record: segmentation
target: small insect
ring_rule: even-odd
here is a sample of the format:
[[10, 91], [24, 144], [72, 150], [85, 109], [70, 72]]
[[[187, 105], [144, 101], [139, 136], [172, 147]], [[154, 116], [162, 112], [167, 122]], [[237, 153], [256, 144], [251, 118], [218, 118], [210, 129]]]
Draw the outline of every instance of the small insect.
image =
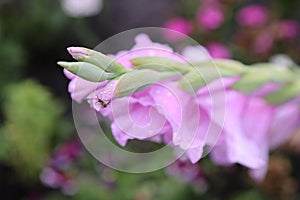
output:
[[101, 104], [102, 108], [105, 108], [110, 104], [111, 100], [110, 100], [106, 102], [103, 100], [99, 98], [97, 98], [97, 102]]

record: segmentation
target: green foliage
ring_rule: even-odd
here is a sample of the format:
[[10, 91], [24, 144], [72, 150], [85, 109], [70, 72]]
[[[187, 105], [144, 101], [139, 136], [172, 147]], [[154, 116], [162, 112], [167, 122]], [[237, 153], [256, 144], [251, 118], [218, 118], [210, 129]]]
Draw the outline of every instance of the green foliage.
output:
[[6, 157], [8, 160], [25, 179], [36, 179], [40, 171], [44, 165], [49, 153], [51, 145], [51, 140], [57, 129], [60, 115], [63, 110], [61, 105], [56, 101], [48, 90], [34, 81], [29, 80], [10, 86], [7, 91], [4, 108], [6, 120], [2, 130], [4, 137], [7, 142], [8, 150]]
[[0, 130], [0, 160], [4, 159], [7, 154], [8, 150], [8, 146], [9, 147], [7, 142], [6, 139], [3, 134], [3, 130], [1, 128]]
[[[1, 70], [0, 77], [0, 91], [3, 91], [3, 90], [7, 84], [11, 83], [17, 80], [21, 77], [22, 71], [21, 66], [24, 62], [24, 54], [22, 46], [16, 42], [12, 40], [7, 40], [1, 41], [1, 35], [0, 37], [0, 44], [1, 42], [0, 49], [0, 62], [1, 60], [0, 69]], [[0, 92], [0, 99], [2, 99], [4, 95]]]
[[[102, 175], [106, 177], [106, 181], [109, 180], [113, 182], [106, 182], [99, 176], [98, 178], [87, 173], [80, 173], [77, 179], [77, 191], [71, 198], [75, 200], [103, 200], [120, 199], [124, 200], [141, 199], [149, 199], [164, 200], [168, 199], [177, 200], [182, 200], [192, 194], [188, 186], [175, 180], [171, 178], [167, 178], [161, 171], [145, 174], [134, 174], [122, 173], [109, 169], [105, 168]], [[69, 198], [58, 194], [50, 194], [45, 198], [48, 200], [54, 200], [67, 199]]]
[[232, 198], [232, 200], [268, 200], [262, 196], [257, 190], [247, 190], [242, 192], [239, 193], [239, 194]]

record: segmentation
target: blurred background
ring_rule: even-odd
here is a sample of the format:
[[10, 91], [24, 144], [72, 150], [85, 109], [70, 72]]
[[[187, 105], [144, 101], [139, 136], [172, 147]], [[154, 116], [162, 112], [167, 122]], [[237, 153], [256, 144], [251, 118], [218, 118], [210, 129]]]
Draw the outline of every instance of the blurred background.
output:
[[[77, 200], [120, 199], [148, 200], [153, 199], [205, 199], [209, 200], [220, 199], [244, 200], [261, 199], [300, 199], [300, 175], [299, 171], [300, 137], [295, 134], [287, 143], [271, 154], [268, 174], [263, 183], [256, 183], [248, 177], [247, 170], [240, 166], [222, 167], [214, 165], [209, 159], [203, 159], [198, 166], [179, 161], [166, 169], [146, 174], [127, 174], [110, 169], [98, 163], [82, 146], [73, 125], [71, 109], [71, 100], [67, 91], [68, 80], [64, 76], [61, 69], [55, 64], [59, 60], [71, 60], [65, 49], [70, 46], [84, 46], [92, 49], [100, 42], [113, 35], [129, 29], [148, 26], [165, 27], [187, 34], [206, 47], [214, 58], [234, 58], [248, 64], [259, 62], [279, 62], [300, 63], [300, 40], [299, 36], [300, 16], [300, 1], [296, 0], [168, 0], [36, 0], [0, 0], [0, 199], [51, 200], [73, 199]], [[170, 37], [170, 40], [179, 40], [182, 38]]]

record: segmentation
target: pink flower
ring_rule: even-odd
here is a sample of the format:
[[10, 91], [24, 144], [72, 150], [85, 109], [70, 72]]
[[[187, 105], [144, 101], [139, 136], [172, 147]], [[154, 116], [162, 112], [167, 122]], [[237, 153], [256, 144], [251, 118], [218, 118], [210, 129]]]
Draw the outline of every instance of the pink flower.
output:
[[293, 20], [283, 20], [279, 22], [278, 33], [280, 38], [285, 39], [293, 39], [297, 36], [299, 29], [299, 23], [297, 21]]
[[[95, 84], [87, 81], [83, 83], [82, 79], [67, 74], [72, 80], [69, 87], [70, 87], [71, 96], [77, 100], [82, 100], [86, 97], [92, 108], [108, 117], [112, 122], [111, 126], [113, 135], [120, 145], [125, 146], [128, 140], [133, 139], [157, 141], [162, 141], [177, 146], [187, 151], [188, 156], [194, 164], [202, 157], [202, 149], [205, 144], [205, 138], [206, 130], [209, 124], [209, 119], [208, 115], [204, 113], [200, 123], [199, 118], [202, 112], [197, 103], [197, 99], [192, 95], [180, 89], [176, 81], [168, 80], [157, 83], [150, 86], [145, 89], [135, 93], [133, 95], [120, 98], [112, 98], [114, 88], [117, 83], [107, 82]], [[136, 45], [129, 51], [122, 51], [115, 55], [110, 55], [116, 61], [129, 68], [132, 67], [131, 59], [144, 56], [164, 56], [182, 62], [187, 62], [167, 46], [151, 42], [148, 36], [141, 34], [136, 37]], [[71, 87], [75, 79], [79, 82], [79, 88]], [[203, 51], [203, 48], [196, 48], [197, 52]], [[70, 53], [79, 53], [69, 48]], [[104, 98], [103, 94], [108, 95], [109, 98]], [[99, 99], [105, 102], [105, 107]], [[207, 56], [206, 52], [200, 54]]]
[[[171, 78], [151, 85], [131, 95], [120, 98], [113, 98], [113, 91], [119, 81], [99, 83], [84, 82], [80, 79], [67, 73], [66, 75], [73, 80], [79, 79], [79, 89], [71, 87], [71, 95], [79, 100], [87, 99], [92, 108], [106, 116], [111, 120], [112, 132], [117, 142], [123, 146], [131, 139], [148, 140], [165, 143], [185, 150], [185, 154], [192, 163], [196, 163], [203, 155], [203, 147], [213, 147], [211, 154], [212, 160], [216, 163], [222, 165], [229, 165], [238, 163], [250, 169], [250, 175], [259, 182], [265, 175], [267, 168], [269, 151], [284, 142], [299, 123], [299, 112], [296, 101], [291, 101], [285, 104], [277, 106], [267, 104], [262, 97], [281, 86], [277, 84], [267, 84], [250, 95], [246, 95], [231, 89], [232, 84], [237, 81], [239, 77], [224, 78], [215, 80], [199, 90], [193, 95], [179, 88], [176, 80]], [[130, 59], [146, 56], [163, 56], [183, 63], [187, 61], [168, 46], [152, 42], [147, 35], [142, 34], [136, 37], [136, 43], [130, 51], [123, 51], [111, 56], [116, 61], [129, 68], [133, 67]], [[210, 59], [203, 47], [196, 47], [188, 47], [182, 51], [185, 58], [194, 62], [200, 62]], [[216, 43], [210, 43], [207, 48], [209, 53], [215, 58], [225, 58], [230, 56], [229, 52], [223, 45]], [[215, 143], [219, 133], [221, 133], [219, 140]], [[97, 100], [102, 98], [103, 102]]]
[[212, 43], [208, 43], [206, 47], [212, 58], [230, 58], [231, 56], [230, 52], [226, 46], [223, 46], [225, 45], [218, 43], [214, 42]]
[[67, 77], [71, 79], [70, 84], [69, 82], [68, 90], [71, 95], [71, 98], [78, 103], [82, 102], [86, 97], [94, 91], [99, 88], [103, 88], [108, 82], [106, 81], [99, 83], [91, 82], [83, 79], [77, 76], [74, 76], [70, 75], [71, 73], [64, 69], [64, 72]]
[[254, 52], [257, 54], [264, 54], [269, 52], [272, 48], [274, 44], [274, 35], [273, 31], [267, 30], [265, 30], [256, 37], [252, 47]]
[[205, 180], [202, 172], [199, 166], [200, 165], [195, 165], [191, 163], [187, 160], [181, 160], [179, 159], [171, 165], [166, 168], [166, 171], [168, 175], [175, 178], [179, 181], [185, 183], [192, 183], [198, 181], [202, 181], [203, 184], [205, 184], [206, 180]]
[[69, 195], [74, 195], [72, 194], [76, 193], [77, 189], [76, 183], [72, 179], [68, 177], [62, 172], [53, 168], [47, 167], [41, 172], [40, 179], [41, 180], [43, 184], [47, 185], [48, 187], [55, 188], [60, 188], [64, 194]]
[[[112, 101], [112, 130], [116, 140], [123, 146], [131, 139], [150, 140], [163, 141], [182, 148], [182, 149], [187, 150], [186, 154], [193, 163], [197, 162], [201, 158], [203, 151], [203, 147], [206, 143], [206, 136], [210, 127], [211, 120], [206, 112], [198, 106], [197, 100], [194, 96], [189, 94], [178, 88], [178, 83], [171, 80], [167, 80], [151, 86], [128, 97], [119, 98]], [[116, 61], [126, 66], [131, 67], [130, 59], [141, 56], [153, 55], [162, 56], [174, 59], [180, 62], [187, 62], [175, 54], [169, 47], [153, 43], [144, 35], [139, 35], [136, 40], [137, 43], [131, 51], [118, 53], [115, 57]], [[210, 59], [207, 52], [203, 47], [188, 47], [182, 51], [186, 59], [193, 61], [202, 61]], [[198, 54], [198, 58], [195, 57], [193, 51]], [[123, 109], [127, 107], [129, 110]]]
[[[166, 30], [165, 33], [166, 38], [170, 40], [171, 41], [176, 41], [181, 40], [185, 38], [185, 35], [190, 35], [193, 29], [191, 22], [184, 18], [173, 18], [165, 23], [164, 28], [170, 29], [176, 31], [176, 32], [174, 32]], [[175, 33], [178, 32], [180, 32], [180, 33]]]
[[237, 14], [237, 19], [236, 19], [239, 24], [243, 26], [256, 27], [260, 27], [265, 24], [268, 18], [268, 10], [265, 6], [257, 5], [250, 5], [240, 9]]
[[57, 150], [50, 158], [47, 165], [43, 170], [40, 175], [40, 179], [42, 183], [52, 188], [60, 188], [64, 194], [68, 195], [72, 195], [76, 192], [77, 188], [75, 181], [67, 174], [67, 171], [75, 160], [79, 158], [82, 152], [82, 150], [79, 142], [77, 141], [68, 141], [60, 146]]
[[[299, 111], [296, 109], [297, 105], [296, 103], [287, 103], [280, 106], [276, 106], [268, 105], [259, 95], [267, 94], [268, 92], [272, 91], [274, 87], [265, 87], [265, 91], [258, 91], [255, 96], [248, 96], [235, 91], [228, 88], [226, 91], [226, 116], [223, 124], [219, 124], [219, 120], [215, 118], [214, 122], [223, 127], [223, 132], [218, 142], [211, 152], [212, 161], [222, 165], [230, 165], [234, 163], [238, 163], [250, 169], [250, 174], [255, 180], [260, 181], [264, 178], [267, 170], [268, 160], [268, 156], [270, 149], [277, 147], [285, 141], [299, 124]], [[203, 105], [203, 98], [200, 104], [209, 109], [209, 104]]]
[[50, 159], [48, 164], [55, 168], [61, 170], [65, 169], [70, 166], [70, 164], [80, 157], [82, 150], [79, 142], [77, 141], [70, 141], [61, 145], [55, 153]]
[[222, 11], [219, 6], [215, 5], [211, 5], [213, 6], [205, 6], [199, 9], [198, 13], [197, 14], [197, 20], [199, 24], [200, 28], [204, 29], [205, 30], [213, 30], [219, 28], [223, 22], [224, 18], [224, 15]]

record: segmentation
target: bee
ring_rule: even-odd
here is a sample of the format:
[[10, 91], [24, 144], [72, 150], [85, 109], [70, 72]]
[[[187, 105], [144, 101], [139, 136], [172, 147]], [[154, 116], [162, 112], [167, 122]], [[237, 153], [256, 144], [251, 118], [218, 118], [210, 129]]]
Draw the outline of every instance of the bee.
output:
[[101, 103], [102, 108], [105, 108], [110, 104], [111, 100], [110, 100], [106, 102], [103, 100], [99, 98], [97, 98], [97, 101], [100, 105]]

